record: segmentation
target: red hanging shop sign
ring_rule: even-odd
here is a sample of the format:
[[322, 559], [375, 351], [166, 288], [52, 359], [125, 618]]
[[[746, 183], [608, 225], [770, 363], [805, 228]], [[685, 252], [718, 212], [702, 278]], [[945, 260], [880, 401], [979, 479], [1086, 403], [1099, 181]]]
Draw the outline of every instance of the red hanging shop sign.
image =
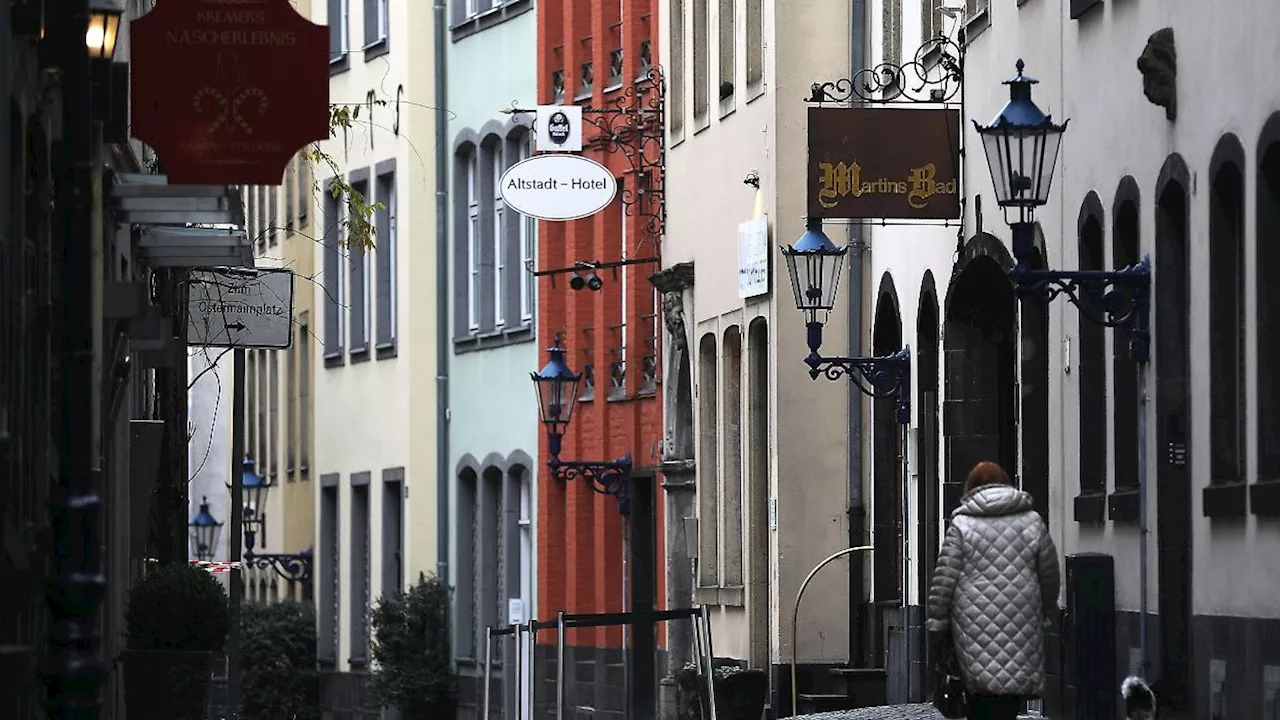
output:
[[131, 23], [131, 134], [156, 149], [170, 184], [280, 185], [287, 163], [305, 144], [329, 137], [327, 27], [314, 24], [297, 13], [288, 0], [160, 0], [152, 11]]

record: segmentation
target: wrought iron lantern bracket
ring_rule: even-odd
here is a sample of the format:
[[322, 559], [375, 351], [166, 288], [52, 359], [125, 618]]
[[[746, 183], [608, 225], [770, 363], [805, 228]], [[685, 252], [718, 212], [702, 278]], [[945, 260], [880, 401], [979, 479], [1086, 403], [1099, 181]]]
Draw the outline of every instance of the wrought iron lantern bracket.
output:
[[571, 461], [561, 461], [555, 454], [546, 463], [556, 480], [566, 482], [581, 478], [589, 484], [593, 491], [616, 498], [620, 515], [626, 516], [630, 515], [630, 477], [633, 464], [629, 453], [616, 460], [605, 462]]
[[1131, 357], [1136, 362], [1145, 363], [1150, 361], [1150, 291], [1152, 274], [1149, 256], [1145, 256], [1140, 262], [1120, 270], [1089, 270], [1067, 271], [1031, 269], [1023, 262], [1008, 272], [1019, 298], [1037, 298], [1046, 303], [1063, 294], [1077, 308], [1082, 316], [1091, 322], [1110, 328], [1123, 330], [1128, 334]]
[[[816, 379], [821, 376], [833, 381], [846, 377], [865, 395], [874, 399], [895, 399], [897, 407], [897, 421], [904, 425], [910, 423], [911, 403], [911, 389], [910, 385], [911, 363], [910, 347], [906, 346], [894, 355], [879, 357], [822, 356], [811, 343], [809, 355], [805, 359], [811, 378]], [[811, 337], [814, 331], [815, 322], [809, 326]]]
[[296, 554], [276, 553], [268, 553], [258, 554], [249, 549], [244, 554], [244, 565], [257, 569], [273, 569], [281, 578], [291, 582], [301, 582], [305, 588], [309, 586], [312, 575], [312, 553], [308, 551]]

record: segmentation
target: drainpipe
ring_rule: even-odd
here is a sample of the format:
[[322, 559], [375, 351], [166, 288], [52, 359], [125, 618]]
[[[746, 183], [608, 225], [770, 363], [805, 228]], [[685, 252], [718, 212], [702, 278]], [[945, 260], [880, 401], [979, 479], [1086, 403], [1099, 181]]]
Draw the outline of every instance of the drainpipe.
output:
[[[847, 481], [848, 547], [864, 545], [866, 518], [862, 489], [863, 464], [862, 459], [864, 406], [862, 393], [851, 381], [847, 384], [848, 408], [846, 449], [848, 473]], [[854, 220], [846, 226], [850, 258], [847, 327], [850, 356], [861, 356], [863, 330], [863, 223]], [[868, 651], [862, 602], [865, 593], [862, 555], [849, 558], [848, 596], [849, 600], [849, 667], [864, 667]], [[865, 65], [866, 0], [852, 0], [850, 27], [850, 78], [854, 77]]]
[[[442, 583], [449, 584], [449, 490], [452, 477], [449, 459], [449, 395], [448, 374], [450, 353], [448, 273], [447, 172], [447, 121], [446, 62], [447, 22], [445, 0], [434, 0], [434, 64], [435, 146], [436, 234], [437, 238], [436, 261], [437, 305], [436, 309], [437, 369], [436, 385], [437, 389], [437, 575]], [[452, 658], [452, 633], [446, 633], [446, 640]], [[445, 627], [452, 627], [451, 615]]]

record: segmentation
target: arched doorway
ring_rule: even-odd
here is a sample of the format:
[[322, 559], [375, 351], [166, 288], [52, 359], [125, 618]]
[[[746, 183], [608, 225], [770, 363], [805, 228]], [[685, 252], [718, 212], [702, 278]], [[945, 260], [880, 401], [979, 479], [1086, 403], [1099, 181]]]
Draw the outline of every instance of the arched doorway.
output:
[[[916, 428], [917, 500], [918, 506], [916, 522], [919, 543], [917, 577], [918, 589], [921, 606], [927, 597], [940, 544], [939, 526], [941, 487], [939, 475], [938, 449], [940, 440], [938, 414], [939, 364], [939, 308], [934, 278], [931, 272], [926, 272], [922, 284], [917, 313], [916, 342], [913, 352], [916, 376]], [[931, 667], [927, 657], [922, 657], [923, 667]]]
[[1169, 156], [1157, 181], [1155, 216], [1155, 306], [1157, 447], [1167, 450], [1156, 454], [1160, 458], [1156, 476], [1158, 605], [1160, 637], [1158, 653], [1152, 645], [1147, 648], [1148, 659], [1159, 663], [1161, 709], [1184, 710], [1192, 707], [1190, 682], [1191, 638], [1191, 499], [1189, 431], [1189, 318], [1188, 189], [1190, 176], [1184, 161], [1177, 154]]
[[[900, 701], [906, 694], [905, 677], [893, 670], [900, 667], [898, 656], [902, 650], [902, 627], [909, 603], [907, 589], [903, 583], [904, 542], [903, 505], [905, 491], [900, 452], [902, 427], [897, 422], [897, 400], [893, 398], [875, 398], [873, 402], [872, 432], [873, 452], [872, 468], [873, 538], [873, 574], [877, 643], [881, 646], [878, 657], [888, 656], [889, 679], [888, 698], [890, 702]], [[902, 349], [903, 335], [898, 299], [892, 276], [885, 272], [877, 296], [872, 338], [872, 354], [877, 357], [892, 355]], [[888, 654], [883, 650], [887, 642]]]
[[947, 293], [943, 342], [945, 399], [942, 413], [947, 475], [942, 482], [943, 519], [958, 505], [966, 475], [979, 460], [996, 460], [1014, 476], [1018, 463], [1017, 435], [1016, 300], [1007, 272], [1013, 263], [1000, 240], [984, 233], [969, 240]]

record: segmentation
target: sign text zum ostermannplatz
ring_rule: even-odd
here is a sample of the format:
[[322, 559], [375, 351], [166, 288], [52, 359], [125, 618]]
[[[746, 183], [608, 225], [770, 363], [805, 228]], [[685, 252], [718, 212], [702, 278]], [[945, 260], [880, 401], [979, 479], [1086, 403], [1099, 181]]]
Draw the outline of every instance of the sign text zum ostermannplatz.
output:
[[961, 216], [958, 188], [959, 113], [955, 110], [878, 108], [810, 108], [808, 119], [808, 213], [809, 217], [866, 219], [957, 219]]

